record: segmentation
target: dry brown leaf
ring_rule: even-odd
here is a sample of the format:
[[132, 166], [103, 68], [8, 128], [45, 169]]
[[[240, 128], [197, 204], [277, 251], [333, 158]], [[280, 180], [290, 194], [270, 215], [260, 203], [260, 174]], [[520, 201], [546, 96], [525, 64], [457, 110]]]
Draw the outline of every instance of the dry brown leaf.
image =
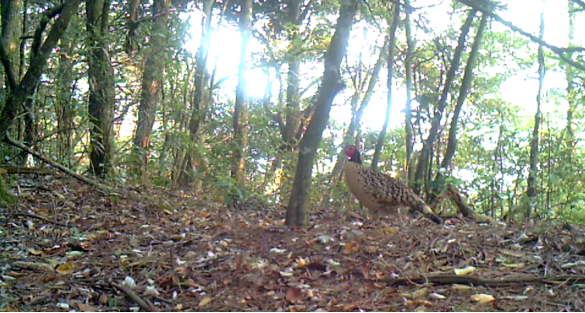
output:
[[180, 276], [184, 278], [185, 277], [191, 274], [192, 272], [191, 268], [186, 266], [181, 266], [183, 267], [179, 267], [175, 268], [175, 272], [180, 275]]
[[76, 303], [80, 311], [87, 312], [96, 312], [98, 311], [96, 307], [88, 305], [81, 303]]
[[212, 297], [208, 296], [205, 297], [199, 302], [198, 306], [201, 307], [202, 307], [208, 304], [213, 300]]
[[493, 296], [486, 294], [475, 294], [471, 296], [471, 301], [480, 303], [481, 304], [486, 304], [495, 301], [495, 299]]
[[294, 303], [299, 302], [303, 300], [303, 296], [302, 292], [299, 288], [293, 287], [287, 291], [286, 298], [286, 300], [292, 303]]
[[355, 253], [359, 251], [359, 243], [355, 242], [351, 242], [346, 244], [342, 253], [346, 255]]
[[396, 228], [390, 227], [386, 227], [382, 229], [385, 234], [396, 234], [398, 233], [398, 229]]

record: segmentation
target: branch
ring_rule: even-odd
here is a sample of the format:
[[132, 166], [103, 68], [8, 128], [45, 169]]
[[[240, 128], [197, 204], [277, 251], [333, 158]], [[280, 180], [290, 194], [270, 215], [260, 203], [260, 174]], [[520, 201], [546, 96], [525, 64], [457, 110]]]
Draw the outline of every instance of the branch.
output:
[[298, 18], [297, 22], [295, 23], [300, 25], [305, 19], [314, 1], [315, 0], [310, 0], [302, 11]]
[[157, 310], [150, 305], [144, 300], [137, 295], [129, 288], [125, 286], [123, 286], [114, 282], [111, 282], [110, 285], [125, 293], [136, 303], [144, 310], [147, 312], [156, 312]]
[[41, 161], [50, 165], [58, 169], [66, 174], [71, 176], [108, 194], [113, 194], [117, 193], [114, 189], [106, 185], [100, 183], [78, 174], [58, 163], [46, 158], [36, 151], [31, 149], [22, 143], [17, 141], [13, 139], [6, 135], [5, 140], [6, 142], [25, 151]]
[[477, 10], [478, 10], [494, 19], [513, 30], [528, 38], [532, 41], [538, 43], [538, 44], [547, 48], [559, 56], [562, 60], [566, 62], [572, 66], [581, 70], [585, 72], [585, 65], [575, 62], [564, 55], [565, 52], [574, 51], [585, 51], [585, 48], [579, 47], [574, 47], [570, 49], [566, 48], [562, 48], [549, 44], [543, 40], [523, 30], [509, 22], [503, 19], [496, 14], [491, 12], [489, 9], [482, 6], [472, 0], [456, 0]]
[[11, 65], [11, 61], [5, 48], [5, 46], [2, 38], [0, 36], [0, 59], [4, 67], [8, 80], [9, 86], [11, 91], [15, 90], [18, 84], [18, 82], [17, 82]]
[[501, 279], [485, 279], [474, 276], [449, 276], [435, 276], [411, 278], [388, 279], [382, 280], [377, 280], [377, 282], [383, 282], [389, 285], [420, 284], [432, 283], [435, 284], [469, 284], [477, 286], [496, 287], [530, 284], [557, 284], [560, 282], [571, 284], [581, 283], [585, 281], [585, 276], [568, 276], [546, 277], [524, 277]]
[[33, 36], [34, 39], [31, 48], [31, 52], [34, 57], [40, 49], [42, 38], [42, 34], [46, 28], [47, 25], [50, 19], [54, 18], [56, 15], [61, 13], [66, 4], [64, 3], [60, 5], [48, 10], [44, 13], [42, 18]]

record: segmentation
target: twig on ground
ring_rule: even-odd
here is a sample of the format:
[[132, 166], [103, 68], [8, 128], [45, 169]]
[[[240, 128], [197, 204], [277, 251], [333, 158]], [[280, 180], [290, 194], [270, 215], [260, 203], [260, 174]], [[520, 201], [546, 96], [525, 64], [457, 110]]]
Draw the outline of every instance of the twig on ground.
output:
[[67, 227], [67, 225], [52, 221], [42, 217], [35, 215], [31, 214], [19, 213], [11, 213], [8, 215], [13, 216], [21, 216], [33, 218], [41, 220], [49, 223], [63, 227]]
[[114, 282], [109, 283], [114, 287], [125, 293], [135, 302], [143, 309], [148, 312], [153, 312], [157, 311], [156, 309], [151, 306], [144, 300], [137, 295], [129, 288], [121, 285]]

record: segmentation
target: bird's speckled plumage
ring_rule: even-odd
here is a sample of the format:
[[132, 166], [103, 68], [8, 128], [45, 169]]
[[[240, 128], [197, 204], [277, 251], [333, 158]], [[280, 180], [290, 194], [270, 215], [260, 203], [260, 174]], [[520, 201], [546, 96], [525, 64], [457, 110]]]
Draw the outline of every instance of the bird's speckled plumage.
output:
[[359, 202], [370, 210], [373, 214], [392, 214], [396, 213], [398, 208], [405, 207], [409, 207], [423, 214], [436, 223], [440, 224], [441, 220], [435, 215], [427, 204], [416, 195], [408, 185], [390, 176], [361, 166], [361, 160], [359, 152], [355, 146], [349, 146], [344, 149], [348, 159], [343, 168], [345, 181], [348, 186], [351, 193], [357, 198]]

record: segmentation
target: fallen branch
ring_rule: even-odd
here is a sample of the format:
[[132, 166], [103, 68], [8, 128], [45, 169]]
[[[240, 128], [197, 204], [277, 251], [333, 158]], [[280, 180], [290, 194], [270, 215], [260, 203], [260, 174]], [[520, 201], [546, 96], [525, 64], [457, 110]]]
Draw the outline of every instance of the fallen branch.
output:
[[46, 158], [37, 152], [31, 149], [22, 143], [13, 139], [6, 135], [6, 142], [25, 151], [41, 161], [47, 163], [53, 167], [58, 169], [66, 174], [71, 176], [87, 184], [97, 188], [102, 191], [108, 194], [117, 194], [116, 190], [108, 186], [95, 181], [84, 176], [78, 174], [58, 163]]
[[125, 293], [144, 310], [148, 312], [156, 312], [157, 310], [149, 305], [148, 303], [137, 295], [129, 288], [121, 285], [114, 282], [109, 283], [114, 287]]
[[3, 165], [0, 168], [1, 168], [5, 170], [7, 174], [27, 174], [48, 175], [53, 175], [56, 173], [55, 172], [47, 169], [41, 168], [36, 168], [15, 166]]
[[52, 221], [42, 217], [35, 215], [31, 214], [19, 213], [11, 213], [8, 215], [13, 216], [22, 216], [37, 219], [41, 220], [45, 222], [53, 224], [59, 226], [63, 227], [67, 227], [67, 225]]
[[522, 277], [503, 279], [498, 279], [494, 280], [490, 279], [485, 279], [474, 276], [432, 276], [426, 277], [411, 278], [403, 278], [379, 280], [376, 282], [383, 282], [389, 285], [425, 284], [427, 283], [440, 284], [462, 284], [479, 286], [494, 287], [511, 286], [521, 284], [557, 284], [561, 283], [568, 284], [582, 283], [585, 282], [585, 276], [568, 276], [546, 277]]
[[467, 203], [464, 197], [452, 186], [448, 186], [446, 191], [432, 200], [429, 205], [433, 210], [443, 201], [449, 197], [457, 206], [459, 210], [464, 217], [469, 218], [481, 223], [489, 223], [493, 224], [497, 222], [490, 217], [480, 214], [474, 211]]

